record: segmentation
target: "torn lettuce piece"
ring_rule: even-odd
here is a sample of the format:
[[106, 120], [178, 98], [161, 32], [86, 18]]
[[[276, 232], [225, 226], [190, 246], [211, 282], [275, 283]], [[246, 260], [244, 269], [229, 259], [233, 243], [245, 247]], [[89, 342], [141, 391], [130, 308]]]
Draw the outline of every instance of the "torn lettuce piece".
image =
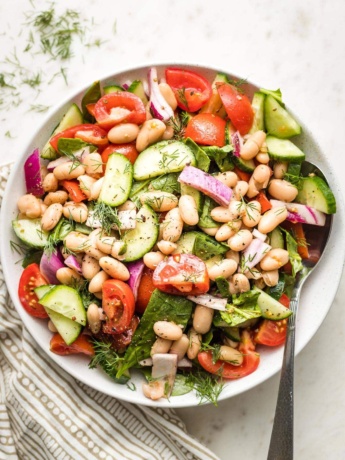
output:
[[290, 233], [286, 230], [282, 228], [280, 229], [285, 233], [286, 241], [286, 247], [289, 254], [289, 257], [292, 268], [292, 276], [295, 277], [297, 273], [303, 269], [302, 260], [302, 259], [297, 250], [297, 242]]

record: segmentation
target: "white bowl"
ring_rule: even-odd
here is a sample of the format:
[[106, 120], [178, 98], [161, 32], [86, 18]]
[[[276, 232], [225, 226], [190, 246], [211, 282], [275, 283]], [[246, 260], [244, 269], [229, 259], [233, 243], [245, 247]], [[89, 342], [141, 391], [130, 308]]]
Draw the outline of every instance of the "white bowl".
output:
[[[23, 165], [26, 158], [37, 147], [42, 148], [50, 134], [72, 102], [80, 103], [86, 88], [84, 88], [71, 99], [66, 100], [55, 109], [45, 120], [28, 143], [19, 160], [13, 168], [3, 199], [0, 224], [1, 242], [0, 250], [6, 283], [12, 299], [21, 318], [27, 329], [47, 355], [63, 369], [80, 381], [108, 395], [137, 404], [162, 407], [183, 407], [199, 405], [199, 399], [192, 393], [155, 402], [144, 397], [141, 391], [141, 383], [144, 378], [136, 374], [132, 378], [137, 390], [133, 391], [126, 385], [120, 385], [113, 382], [100, 370], [89, 370], [88, 365], [89, 359], [80, 355], [68, 356], [59, 356], [49, 351], [49, 343], [52, 333], [47, 329], [46, 321], [33, 318], [24, 311], [18, 299], [17, 288], [22, 269], [20, 263], [16, 263], [21, 257], [11, 251], [9, 242], [15, 239], [10, 223], [17, 215], [16, 201], [25, 191]], [[311, 339], [322, 323], [333, 301], [340, 279], [344, 259], [345, 245], [342, 233], [344, 226], [344, 206], [340, 187], [331, 168], [310, 132], [303, 126], [303, 133], [295, 141], [306, 154], [306, 158], [321, 168], [326, 176], [336, 197], [338, 208], [333, 224], [333, 230], [324, 255], [321, 262], [307, 281], [303, 289], [297, 323], [296, 353], [300, 352]], [[283, 347], [274, 348], [260, 347], [261, 361], [258, 370], [247, 377], [226, 383], [219, 400], [237, 395], [262, 383], [281, 369]], [[140, 67], [122, 71], [101, 80], [104, 85], [113, 82], [121, 84], [128, 80], [147, 78], [148, 67]], [[231, 75], [230, 71], [205, 67], [198, 67], [181, 64], [173, 64], [179, 67], [193, 69], [201, 73], [211, 81], [218, 70]], [[245, 89], [250, 96], [258, 87], [249, 82]], [[169, 64], [157, 65], [158, 75], [163, 75], [163, 69]]]

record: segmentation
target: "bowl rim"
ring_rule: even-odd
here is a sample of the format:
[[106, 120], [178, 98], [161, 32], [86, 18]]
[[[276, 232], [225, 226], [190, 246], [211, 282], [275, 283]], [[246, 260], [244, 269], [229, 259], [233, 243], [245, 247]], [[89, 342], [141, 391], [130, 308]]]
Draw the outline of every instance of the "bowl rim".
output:
[[[140, 402], [134, 401], [133, 394], [128, 395], [119, 395], [112, 392], [102, 390], [90, 380], [81, 379], [77, 368], [67, 369], [58, 355], [47, 353], [46, 348], [42, 345], [33, 328], [27, 324], [25, 313], [20, 306], [17, 294], [17, 286], [12, 286], [9, 270], [4, 270], [4, 278], [13, 303], [23, 323], [40, 348], [61, 368], [76, 379], [97, 390], [116, 398], [141, 405], [172, 408], [189, 407], [200, 404], [191, 397], [191, 403], [179, 400], [178, 396], [168, 400], [154, 402], [146, 398]], [[23, 160], [28, 153], [38, 134], [66, 106], [80, 97], [89, 87], [90, 83], [80, 88], [68, 92], [63, 100], [52, 107], [37, 126], [29, 140], [23, 144], [22, 151], [12, 168], [2, 201], [0, 223], [0, 235], [8, 228], [8, 216], [6, 216], [7, 203], [14, 183], [16, 179], [16, 174], [20, 168]], [[211, 65], [175, 63], [161, 61], [160, 63], [142, 62], [136, 66], [127, 66], [98, 78], [101, 83], [130, 72], [135, 73], [153, 67], [162, 68], [175, 66], [183, 68], [214, 72], [223, 72], [237, 79], [241, 78], [234, 73]], [[323, 162], [331, 173], [333, 177], [332, 188], [336, 195], [337, 209], [336, 220], [344, 223], [344, 203], [338, 179], [330, 163], [319, 147], [315, 138], [288, 106], [288, 111], [302, 124], [304, 135], [317, 146]], [[333, 288], [328, 300], [329, 306], [325, 308], [316, 325], [303, 342], [296, 343], [296, 355], [306, 346], [322, 324], [331, 306], [340, 282], [342, 270], [341, 268], [333, 277]], [[241, 379], [243, 386], [228, 396], [224, 390], [217, 401], [221, 401], [236, 396], [261, 384], [280, 371], [281, 366], [271, 369], [266, 369], [264, 377], [257, 381]], [[1, 238], [0, 245], [0, 258], [4, 269], [9, 262], [4, 256], [9, 252], [5, 246], [6, 238]], [[251, 79], [247, 82], [251, 89], [261, 87]], [[345, 243], [341, 246], [342, 254], [342, 268], [344, 265]], [[279, 347], [277, 355], [282, 356], [284, 347]], [[111, 382], [115, 389], [117, 384]], [[330, 250], [328, 245], [326, 252]]]

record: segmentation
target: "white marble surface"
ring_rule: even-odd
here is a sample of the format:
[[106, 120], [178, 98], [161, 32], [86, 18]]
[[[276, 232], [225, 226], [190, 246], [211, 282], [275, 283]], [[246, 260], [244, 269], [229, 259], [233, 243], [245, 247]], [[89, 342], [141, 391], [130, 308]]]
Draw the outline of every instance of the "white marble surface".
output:
[[[21, 105], [0, 110], [0, 134], [1, 138], [0, 165], [14, 160], [21, 152], [31, 133], [46, 115], [28, 110], [31, 104], [53, 105], [80, 86], [84, 86], [99, 77], [136, 64], [162, 61], [210, 64], [247, 78], [265, 87], [282, 89], [285, 101], [299, 116], [315, 135], [334, 168], [340, 173], [345, 167], [343, 140], [345, 113], [345, 93], [343, 84], [345, 72], [345, 33], [344, 29], [345, 5], [341, 0], [326, 2], [319, 0], [291, 1], [215, 0], [211, 1], [183, 0], [159, 1], [113, 0], [72, 0], [59, 3], [58, 12], [68, 8], [80, 10], [82, 18], [95, 21], [87, 32], [88, 42], [99, 39], [104, 43], [99, 47], [75, 46], [75, 58], [61, 65], [67, 69], [68, 85], [59, 76], [49, 85], [42, 85], [39, 95], [25, 87], [19, 88], [23, 98]], [[321, 328], [296, 360], [296, 423], [296, 460], [345, 459], [345, 394], [342, 386], [345, 379], [344, 342], [345, 320], [345, 278], [343, 273], [341, 286], [331, 309]], [[224, 402], [217, 408], [210, 406], [178, 410], [189, 431], [217, 453], [221, 459], [238, 458], [262, 460], [266, 458], [279, 380], [276, 376], [255, 389]], [[15, 0], [0, 3], [0, 38], [1, 60], [10, 55], [15, 46], [19, 54], [27, 43], [28, 26], [23, 26], [27, 11], [48, 9], [49, 2], [36, 0]], [[49, 62], [39, 53], [32, 59], [28, 54], [24, 57], [29, 68], [42, 70], [47, 77], [59, 71], [61, 64], [56, 61]]]

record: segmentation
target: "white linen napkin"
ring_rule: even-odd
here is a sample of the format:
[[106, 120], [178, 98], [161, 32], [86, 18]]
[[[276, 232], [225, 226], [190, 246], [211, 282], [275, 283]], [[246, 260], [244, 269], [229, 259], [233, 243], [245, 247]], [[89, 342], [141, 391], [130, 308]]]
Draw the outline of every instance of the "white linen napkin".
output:
[[[74, 379], [53, 362], [39, 347], [24, 327], [9, 297], [0, 265], [0, 459], [47, 460], [53, 459], [70, 460], [124, 460], [128, 459], [135, 460], [215, 460], [219, 458], [188, 434], [183, 423], [173, 410], [132, 405], [103, 394]], [[8, 165], [0, 168], [0, 204], [10, 169]]]

